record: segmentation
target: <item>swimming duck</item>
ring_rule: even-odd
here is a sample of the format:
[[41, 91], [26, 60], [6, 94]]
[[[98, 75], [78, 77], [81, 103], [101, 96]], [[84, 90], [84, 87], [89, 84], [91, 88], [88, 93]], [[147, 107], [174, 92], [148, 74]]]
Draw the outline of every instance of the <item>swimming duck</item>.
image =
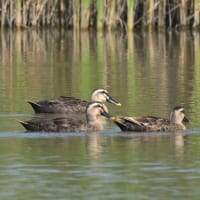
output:
[[[56, 99], [39, 101], [38, 102], [28, 101], [28, 102], [32, 107], [34, 109], [35, 113], [79, 113], [84, 113], [89, 102], [87, 101], [72, 97], [68, 97], [60, 96], [60, 97]], [[91, 97], [91, 101], [95, 101], [102, 102], [102, 103], [106, 102], [117, 105], [117, 106], [121, 106], [121, 104], [112, 98], [109, 94], [107, 90], [103, 89], [98, 89], [93, 91]]]
[[39, 131], [40, 132], [72, 132], [93, 131], [98, 131], [103, 130], [105, 125], [103, 121], [102, 123], [101, 117], [104, 116], [108, 118], [110, 117], [110, 116], [105, 105], [99, 102], [90, 102], [92, 103], [88, 103], [86, 110], [86, 121], [81, 120], [77, 120], [73, 118], [66, 117], [62, 117], [50, 119], [47, 118], [43, 119], [38, 119], [40, 118], [29, 120], [31, 121], [20, 121], [20, 122], [24, 127], [27, 131], [35, 132]]
[[113, 117], [109, 118], [112, 119], [117, 126], [123, 131], [130, 131], [145, 132], [149, 132], [168, 131], [182, 131], [186, 130], [186, 128], [182, 122], [189, 122], [189, 121], [185, 116], [184, 108], [180, 106], [175, 106], [170, 115], [170, 119], [166, 119], [157, 117], [150, 116], [144, 117], [127, 117], [121, 116]]

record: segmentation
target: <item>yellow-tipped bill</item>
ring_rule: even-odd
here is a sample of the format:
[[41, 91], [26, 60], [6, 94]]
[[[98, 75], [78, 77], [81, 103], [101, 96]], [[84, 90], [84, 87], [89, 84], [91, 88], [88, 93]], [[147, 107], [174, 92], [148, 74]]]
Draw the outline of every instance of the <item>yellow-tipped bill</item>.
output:
[[117, 106], [121, 106], [121, 103], [120, 103], [114, 99], [108, 94], [106, 94], [107, 96], [107, 102], [108, 102]]
[[110, 119], [116, 122], [123, 123], [125, 121], [123, 119], [118, 116], [112, 116], [114, 117], [110, 117]]

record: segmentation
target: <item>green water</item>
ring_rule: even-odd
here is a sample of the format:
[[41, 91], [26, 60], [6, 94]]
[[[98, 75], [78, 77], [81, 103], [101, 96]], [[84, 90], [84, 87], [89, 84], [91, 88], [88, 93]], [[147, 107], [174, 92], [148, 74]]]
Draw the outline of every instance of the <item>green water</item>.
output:
[[[200, 169], [200, 119], [199, 115], [200, 109], [200, 56], [200, 38], [198, 34], [181, 33], [171, 34], [136, 34], [132, 35], [93, 33], [84, 32], [80, 35], [72, 34], [71, 32], [46, 30], [41, 32], [34, 31], [12, 32], [2, 32], [0, 36], [0, 161], [0, 195], [1, 199], [81, 199], [153, 199], [199, 199]], [[176, 105], [181, 105], [185, 107], [186, 114], [191, 123], [186, 124], [188, 130], [183, 133], [123, 133], [110, 121], [103, 132], [81, 133], [26, 133], [17, 120], [29, 120], [35, 115], [25, 100], [38, 100], [54, 98], [60, 95], [73, 96], [89, 100], [91, 91], [100, 87], [107, 88], [112, 96], [123, 104], [121, 108], [108, 105], [110, 113], [125, 115], [153, 115], [168, 117], [171, 109]]]

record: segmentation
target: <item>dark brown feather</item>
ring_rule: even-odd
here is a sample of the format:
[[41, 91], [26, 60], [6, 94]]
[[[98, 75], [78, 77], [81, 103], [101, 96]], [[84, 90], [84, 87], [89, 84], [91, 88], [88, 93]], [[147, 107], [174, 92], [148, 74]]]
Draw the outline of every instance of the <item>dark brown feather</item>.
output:
[[151, 132], [168, 131], [174, 131], [183, 130], [183, 128], [181, 125], [172, 123], [167, 119], [150, 116], [138, 117], [127, 117], [119, 116], [121, 117], [117, 117], [116, 120], [113, 120], [118, 127], [123, 131], [128, 131], [147, 132]]
[[60, 117], [62, 118], [48, 119], [48, 118], [46, 119], [36, 118], [26, 122], [20, 122], [25, 128], [27, 131], [44, 132], [76, 132], [85, 131], [86, 129], [86, 122], [82, 120], [76, 120], [72, 118]]
[[28, 101], [28, 102], [32, 107], [34, 109], [35, 113], [80, 113], [78, 112], [84, 113], [88, 104], [88, 102], [87, 101], [71, 97], [67, 97], [61, 96], [59, 98], [50, 100], [39, 101], [35, 103], [35, 102]]
[[105, 105], [99, 102], [89, 102], [87, 108], [85, 112], [85, 117], [79, 117], [83, 115], [72, 115], [74, 116], [62, 114], [62, 118], [60, 113], [55, 115], [61, 116], [59, 117], [55, 117], [54, 118], [55, 114], [53, 116], [47, 114], [43, 115], [39, 115], [31, 120], [24, 122], [25, 121], [20, 121], [20, 122], [24, 127], [27, 131], [42, 132], [72, 132], [93, 131], [98, 131], [103, 130], [106, 123], [105, 122], [105, 117], [110, 116]]

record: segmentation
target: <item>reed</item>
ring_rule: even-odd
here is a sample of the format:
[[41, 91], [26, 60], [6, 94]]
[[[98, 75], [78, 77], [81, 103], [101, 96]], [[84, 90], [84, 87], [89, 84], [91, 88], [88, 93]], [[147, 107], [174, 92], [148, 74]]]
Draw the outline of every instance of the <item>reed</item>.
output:
[[17, 28], [40, 27], [56, 27], [54, 26], [64, 27], [68, 29], [80, 30], [84, 29], [119, 30], [142, 30], [144, 29], [157, 30], [166, 29], [164, 30], [175, 29], [193, 29], [200, 30], [200, 0], [118, 0], [84, 0], [16, 0], [15, 1], [9, 0], [0, 0], [0, 19], [1, 27]]

